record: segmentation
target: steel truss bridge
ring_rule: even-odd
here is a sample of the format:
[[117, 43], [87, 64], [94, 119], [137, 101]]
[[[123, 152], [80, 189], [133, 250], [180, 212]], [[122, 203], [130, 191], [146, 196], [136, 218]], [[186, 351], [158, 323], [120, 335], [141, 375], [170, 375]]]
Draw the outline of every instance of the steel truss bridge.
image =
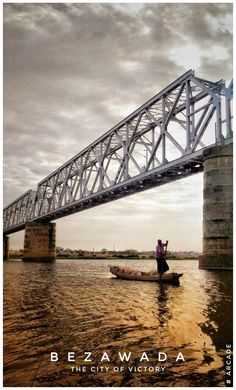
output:
[[220, 145], [232, 142], [232, 110], [233, 82], [227, 88], [223, 79], [215, 82], [196, 77], [193, 70], [189, 70], [153, 97], [86, 148], [44, 179], [38, 183], [36, 191], [29, 190], [10, 204], [4, 208], [4, 234], [8, 234], [24, 229], [26, 222], [31, 221], [47, 222], [117, 199], [180, 179], [199, 172], [203, 170], [203, 150], [212, 145]]

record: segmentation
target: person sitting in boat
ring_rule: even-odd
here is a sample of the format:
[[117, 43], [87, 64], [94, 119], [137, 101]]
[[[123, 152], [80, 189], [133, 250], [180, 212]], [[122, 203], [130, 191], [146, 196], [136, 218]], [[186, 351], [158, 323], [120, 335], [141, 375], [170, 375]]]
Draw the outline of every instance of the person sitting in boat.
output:
[[164, 244], [161, 239], [158, 239], [156, 249], [156, 250], [157, 270], [160, 275], [160, 280], [162, 277], [163, 273], [169, 270], [169, 267], [166, 261], [166, 250], [163, 248], [167, 247], [168, 243], [168, 241]]

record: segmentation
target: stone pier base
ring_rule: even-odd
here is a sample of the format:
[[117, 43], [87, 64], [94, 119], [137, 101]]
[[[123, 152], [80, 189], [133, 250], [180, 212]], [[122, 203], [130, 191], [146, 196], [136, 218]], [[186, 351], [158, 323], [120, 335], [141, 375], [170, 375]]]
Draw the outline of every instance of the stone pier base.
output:
[[5, 235], [3, 237], [3, 260], [8, 260], [9, 258], [9, 236]]
[[29, 222], [25, 224], [25, 229], [24, 248], [22, 261], [48, 262], [53, 262], [56, 258], [56, 224], [54, 223]]
[[204, 161], [204, 194], [203, 217], [203, 255], [199, 260], [199, 268], [214, 269], [233, 269], [233, 149], [232, 145], [217, 146], [206, 149], [203, 155]]

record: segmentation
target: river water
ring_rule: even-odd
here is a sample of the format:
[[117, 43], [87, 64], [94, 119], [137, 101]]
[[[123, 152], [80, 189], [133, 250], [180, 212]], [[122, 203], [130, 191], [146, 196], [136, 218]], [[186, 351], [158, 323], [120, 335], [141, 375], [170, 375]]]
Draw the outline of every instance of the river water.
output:
[[[184, 273], [179, 287], [148, 282], [129, 281], [119, 280], [110, 274], [108, 264], [125, 265], [148, 271], [155, 268], [155, 260], [58, 260], [54, 263], [29, 263], [11, 260], [4, 262], [4, 386], [35, 387], [88, 386], [147, 386], [225, 386], [225, 371], [224, 364], [226, 352], [226, 344], [232, 344], [232, 272], [199, 270], [197, 260], [181, 261], [169, 261], [170, 271]], [[129, 362], [120, 362], [118, 352], [131, 353]], [[59, 362], [50, 362], [51, 352], [58, 352]], [[67, 362], [67, 352], [75, 352], [75, 362]], [[160, 362], [158, 358], [158, 352], [165, 352], [168, 360]], [[85, 362], [86, 352], [91, 352], [90, 361]], [[181, 351], [183, 358], [176, 362], [176, 358]], [[104, 351], [107, 354], [101, 362]]]

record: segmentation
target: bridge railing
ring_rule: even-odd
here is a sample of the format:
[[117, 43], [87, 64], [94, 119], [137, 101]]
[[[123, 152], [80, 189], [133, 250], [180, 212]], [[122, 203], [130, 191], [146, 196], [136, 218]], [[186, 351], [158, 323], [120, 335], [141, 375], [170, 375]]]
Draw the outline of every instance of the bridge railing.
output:
[[4, 230], [22, 225], [29, 220], [38, 220], [55, 219], [67, 214], [78, 211], [77, 206], [83, 204], [83, 200], [91, 200], [91, 207], [95, 205], [93, 200], [108, 191], [112, 199], [112, 189], [116, 190], [122, 185], [130, 185], [140, 179], [159, 174], [165, 169], [180, 169], [182, 165], [195, 156], [200, 156], [203, 149], [208, 146], [215, 144], [223, 144], [232, 140], [232, 120], [231, 107], [233, 86], [226, 87], [223, 79], [215, 82], [195, 77], [194, 72], [190, 70], [177, 79], [90, 145], [40, 182], [35, 193], [30, 195], [27, 193], [4, 209], [5, 224]]

